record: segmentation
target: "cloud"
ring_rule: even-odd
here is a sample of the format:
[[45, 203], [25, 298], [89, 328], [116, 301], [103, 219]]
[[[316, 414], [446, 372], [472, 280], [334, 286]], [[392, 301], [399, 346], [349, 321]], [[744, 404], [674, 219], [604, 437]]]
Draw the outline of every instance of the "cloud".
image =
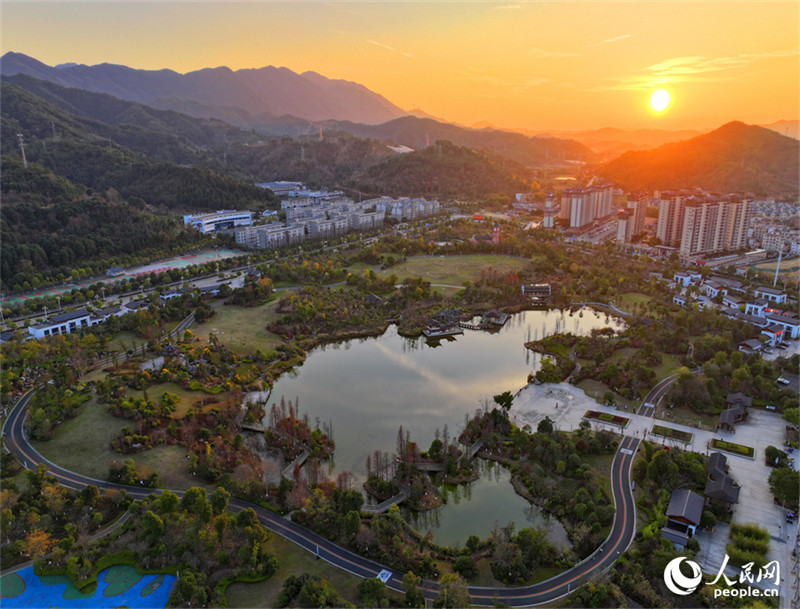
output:
[[786, 50], [770, 52], [746, 54], [724, 57], [687, 56], [669, 59], [647, 67], [646, 70], [658, 77], [669, 78], [726, 70], [745, 66], [760, 59], [791, 56], [798, 54], [798, 50]]
[[587, 48], [599, 46], [608, 44], [620, 41], [626, 39], [633, 37], [631, 34], [624, 34], [619, 36], [618, 36], [607, 39], [590, 45], [589, 44]]
[[375, 46], [377, 46], [402, 55], [408, 58], [414, 58], [414, 56], [409, 53], [396, 49], [389, 45], [370, 39], [366, 39], [366, 42]]
[[581, 54], [574, 52], [567, 52], [549, 51], [542, 49], [532, 48], [527, 52], [534, 57], [539, 58], [547, 59], [552, 58], [578, 57]]
[[600, 87], [601, 89], [622, 90], [642, 90], [649, 89], [656, 85], [664, 85], [685, 82], [719, 82], [733, 80], [738, 78], [736, 74], [726, 72], [747, 66], [757, 61], [764, 59], [795, 56], [799, 54], [797, 49], [784, 50], [717, 57], [699, 56], [684, 56], [667, 59], [643, 68], [645, 73], [616, 79], [613, 85]]

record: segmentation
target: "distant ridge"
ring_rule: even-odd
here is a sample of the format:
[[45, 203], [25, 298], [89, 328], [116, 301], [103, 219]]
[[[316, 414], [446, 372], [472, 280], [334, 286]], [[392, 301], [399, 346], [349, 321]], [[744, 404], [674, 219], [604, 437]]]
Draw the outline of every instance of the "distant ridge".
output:
[[598, 173], [627, 189], [646, 189], [650, 190], [699, 187], [712, 192], [750, 192], [762, 196], [796, 195], [800, 189], [800, 142], [766, 128], [733, 121], [711, 132], [685, 141], [667, 144], [653, 150], [628, 152], [598, 168]]
[[191, 109], [192, 115], [204, 118], [218, 117], [217, 109], [225, 109], [235, 116], [237, 110], [256, 115], [280, 116], [287, 114], [314, 121], [330, 119], [355, 121], [370, 124], [380, 123], [405, 115], [404, 111], [380, 95], [357, 83], [330, 79], [313, 72], [298, 74], [286, 68], [272, 66], [234, 71], [227, 67], [208, 68], [183, 74], [170, 70], [142, 70], [106, 63], [92, 66], [69, 64], [52, 67], [21, 53], [9, 52], [0, 58], [0, 75], [24, 74], [65, 86], [113, 95], [118, 98], [147, 104], [158, 108], [186, 112]]

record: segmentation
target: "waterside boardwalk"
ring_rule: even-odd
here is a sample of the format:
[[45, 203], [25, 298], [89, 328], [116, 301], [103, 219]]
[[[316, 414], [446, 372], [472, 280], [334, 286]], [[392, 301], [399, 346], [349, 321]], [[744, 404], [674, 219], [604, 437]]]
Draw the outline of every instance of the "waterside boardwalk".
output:
[[255, 432], [262, 433], [266, 432], [267, 428], [263, 424], [242, 422], [240, 425], [241, 429]]
[[401, 503], [410, 497], [410, 490], [405, 487], [401, 487], [400, 493], [375, 506], [363, 506], [362, 511], [373, 514], [378, 514], [383, 513], [389, 509], [393, 505]]

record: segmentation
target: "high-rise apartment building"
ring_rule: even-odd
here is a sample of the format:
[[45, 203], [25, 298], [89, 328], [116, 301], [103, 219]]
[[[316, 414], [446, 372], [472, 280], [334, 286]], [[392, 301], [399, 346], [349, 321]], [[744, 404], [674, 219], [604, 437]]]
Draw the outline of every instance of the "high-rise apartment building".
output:
[[548, 193], [546, 196], [544, 205], [543, 214], [544, 215], [542, 227], [550, 229], [554, 228], [554, 218], [556, 214], [555, 203], [555, 193]]
[[610, 185], [598, 185], [581, 188], [573, 188], [562, 190], [561, 207], [561, 219], [569, 222], [569, 228], [581, 228], [591, 223], [595, 220], [612, 214], [612, 200], [613, 190]]
[[686, 197], [680, 192], [665, 191], [660, 194], [659, 212], [656, 235], [663, 245], [672, 246], [676, 246], [680, 243], [682, 235], [684, 214], [684, 200]]
[[645, 219], [648, 200], [648, 196], [646, 192], [630, 193], [625, 203], [625, 207], [620, 210], [618, 217], [617, 232], [616, 239], [618, 243], [631, 243], [634, 238], [644, 233]]
[[657, 234], [664, 244], [678, 246], [681, 256], [687, 258], [747, 247], [747, 232], [750, 216], [750, 201], [741, 199], [735, 196], [695, 196], [685, 197], [677, 195], [667, 199], [663, 197], [659, 211], [659, 220]]

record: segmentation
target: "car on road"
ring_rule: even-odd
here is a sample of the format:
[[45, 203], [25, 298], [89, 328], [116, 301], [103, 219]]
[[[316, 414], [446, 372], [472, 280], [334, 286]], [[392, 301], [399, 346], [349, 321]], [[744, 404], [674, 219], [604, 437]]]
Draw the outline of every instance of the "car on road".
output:
[[784, 377], [783, 376], [776, 378], [776, 382], [780, 384], [786, 385], [790, 384], [790, 381]]

